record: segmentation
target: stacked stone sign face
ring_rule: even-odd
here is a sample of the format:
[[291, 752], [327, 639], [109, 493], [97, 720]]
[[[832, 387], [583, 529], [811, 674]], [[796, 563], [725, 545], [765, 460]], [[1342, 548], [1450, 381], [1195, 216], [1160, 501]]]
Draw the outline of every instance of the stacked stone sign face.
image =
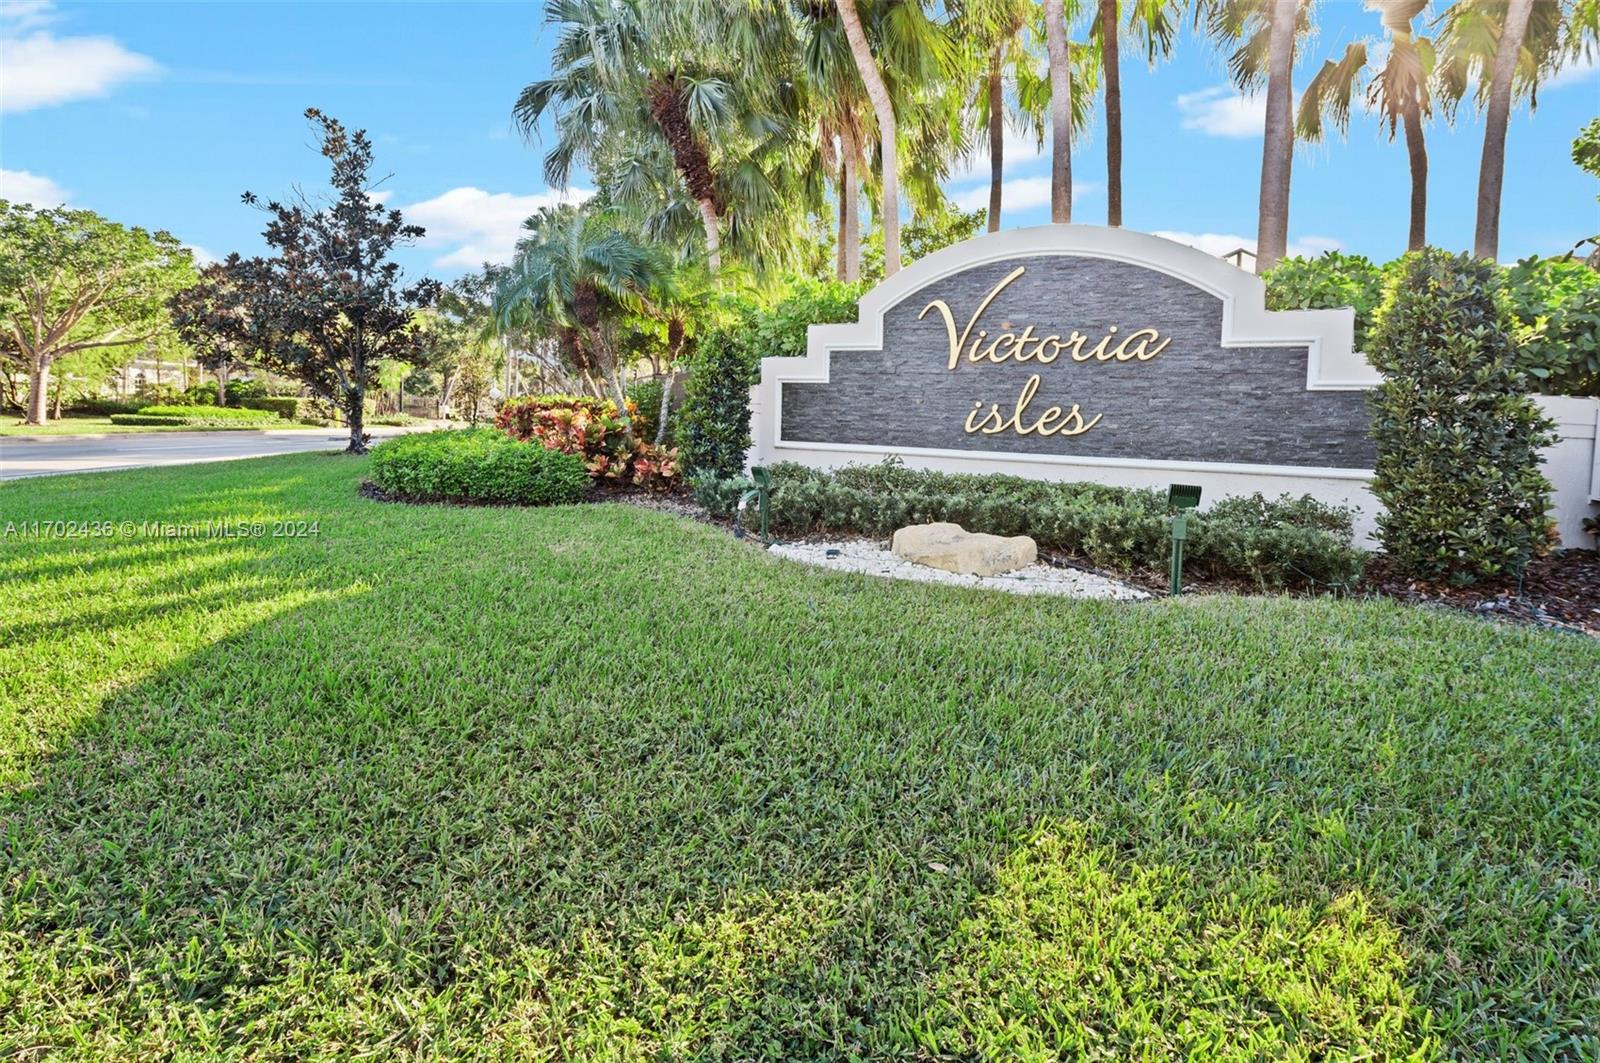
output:
[[752, 396], [752, 465], [791, 460], [825, 468], [897, 457], [914, 466], [1160, 487], [1174, 481], [1203, 485], [1207, 499], [1248, 492], [1301, 494], [1366, 508], [1374, 449], [1368, 435], [1364, 391], [1379, 379], [1353, 344], [1353, 310], [1266, 311], [1261, 279], [1203, 252], [1146, 234], [1085, 226], [1047, 226], [983, 236], [917, 261], [862, 297], [856, 324], [812, 325], [805, 357], [765, 359]]
[[1153, 267], [1089, 256], [1037, 255], [983, 263], [939, 279], [898, 302], [884, 315], [881, 349], [834, 349], [827, 383], [784, 383], [781, 397], [783, 437], [786, 441], [1064, 456], [1369, 469], [1374, 457], [1360, 391], [1307, 389], [1307, 343], [1223, 346], [1224, 299]]

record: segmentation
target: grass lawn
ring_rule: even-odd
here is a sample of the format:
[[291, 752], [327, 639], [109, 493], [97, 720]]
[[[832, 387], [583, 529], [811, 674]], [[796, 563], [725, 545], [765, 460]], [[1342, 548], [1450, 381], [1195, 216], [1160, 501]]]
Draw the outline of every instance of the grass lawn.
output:
[[625, 505], [531, 510], [396, 507], [356, 496], [364, 458], [305, 455], [0, 484], [0, 520], [317, 521], [316, 537], [0, 539], [0, 1057], [26, 1058], [1267, 1058], [1595, 1058], [1600, 1043], [1600, 642], [1379, 602], [1201, 597], [1123, 607], [886, 582], [786, 564], [717, 530]]
[[[66, 416], [59, 420], [53, 420], [42, 426], [28, 425], [9, 417], [0, 420], [0, 438], [12, 436], [67, 435], [85, 435], [193, 431], [262, 430], [262, 425], [197, 428], [182, 426], [156, 425], [127, 425], [113, 424], [107, 416]], [[283, 420], [283, 422], [266, 426], [274, 430], [316, 427]]]

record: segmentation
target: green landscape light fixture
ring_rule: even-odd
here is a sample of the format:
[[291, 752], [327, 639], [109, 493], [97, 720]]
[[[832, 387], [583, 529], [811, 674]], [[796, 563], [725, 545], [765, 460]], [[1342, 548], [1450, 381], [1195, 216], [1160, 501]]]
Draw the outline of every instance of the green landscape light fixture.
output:
[[755, 487], [743, 493], [738, 503], [735, 515], [734, 530], [736, 538], [743, 538], [745, 534], [744, 525], [744, 515], [747, 505], [753, 500], [758, 503], [761, 537], [763, 544], [770, 544], [769, 525], [771, 479], [770, 471], [762, 466], [752, 466], [751, 477]]
[[1174, 484], [1169, 487], [1168, 507], [1172, 516], [1171, 535], [1172, 541], [1170, 567], [1170, 594], [1175, 597], [1181, 595], [1184, 542], [1187, 535], [1188, 511], [1196, 508], [1200, 501], [1202, 491], [1199, 486]]

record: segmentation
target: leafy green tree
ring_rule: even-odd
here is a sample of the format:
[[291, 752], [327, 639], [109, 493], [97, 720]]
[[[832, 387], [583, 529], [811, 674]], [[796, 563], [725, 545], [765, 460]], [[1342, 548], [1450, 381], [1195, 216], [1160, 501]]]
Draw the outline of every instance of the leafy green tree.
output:
[[168, 299], [168, 309], [177, 334], [194, 354], [199, 365], [217, 375], [217, 406], [227, 406], [229, 379], [234, 373], [248, 368], [246, 334], [239, 295], [232, 287], [232, 274], [225, 263], [211, 263], [200, 271], [197, 283], [178, 290]]
[[29, 424], [45, 423], [52, 367], [64, 358], [116, 348], [130, 356], [135, 348], [170, 328], [165, 306], [169, 294], [196, 281], [192, 255], [169, 233], [122, 226], [89, 211], [64, 208], [37, 209], [0, 200], [0, 329], [6, 337], [1, 352], [10, 360], [4, 371], [24, 371], [29, 379], [26, 419]]
[[1540, 470], [1540, 448], [1556, 441], [1553, 426], [1530, 395], [1530, 377], [1518, 367], [1512, 340], [1512, 322], [1493, 263], [1430, 249], [1406, 255], [1378, 313], [1368, 357], [1384, 378], [1370, 396], [1372, 436], [1379, 447], [1372, 490], [1386, 508], [1378, 523], [1384, 547], [1409, 572], [1427, 579], [1446, 577], [1459, 583], [1502, 574], [1520, 576], [1530, 558], [1548, 546], [1547, 519], [1550, 486]]
[[571, 345], [576, 360], [601, 380], [608, 380], [616, 403], [626, 424], [624, 369], [617, 333], [626, 315], [643, 307], [650, 294], [658, 287], [665, 269], [659, 252], [619, 226], [621, 219], [614, 209], [565, 206], [542, 209], [523, 224], [528, 234], [518, 243], [513, 262], [500, 277], [493, 304], [497, 320], [511, 324], [528, 324]]
[[[422, 349], [415, 311], [434, 302], [440, 285], [427, 279], [403, 286], [399, 264], [389, 257], [394, 248], [421, 238], [424, 229], [406, 224], [398, 210], [386, 209], [371, 197], [372, 144], [364, 131], [347, 132], [341, 123], [313, 108], [305, 112], [321, 139], [320, 153], [329, 161], [334, 196], [327, 204], [267, 202], [264, 208], [270, 220], [262, 235], [275, 254], [246, 259], [230, 254], [225, 265], [239, 339], [251, 362], [303, 382], [313, 394], [342, 410], [349, 425], [348, 453], [366, 453], [363, 428], [365, 392], [375, 385], [381, 364], [387, 359], [414, 360]], [[244, 202], [256, 206], [258, 197], [246, 192]]]
[[[1585, 125], [1573, 142], [1571, 155], [1574, 163], [1591, 176], [1600, 179], [1600, 118], [1594, 118]], [[1591, 269], [1600, 270], [1600, 233], [1579, 241], [1573, 248], [1573, 254], [1586, 243], [1592, 245], [1593, 249], [1586, 260]], [[1600, 202], [1599, 194], [1596, 201]]]

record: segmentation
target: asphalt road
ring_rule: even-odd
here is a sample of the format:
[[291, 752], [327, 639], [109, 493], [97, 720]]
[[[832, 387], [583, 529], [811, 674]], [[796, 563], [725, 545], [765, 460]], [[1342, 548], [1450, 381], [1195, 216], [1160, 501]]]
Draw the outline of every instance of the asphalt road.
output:
[[[0, 437], [0, 480], [68, 473], [229, 460], [280, 454], [344, 449], [349, 435], [340, 429], [290, 429], [286, 430], [106, 434], [94, 436]], [[400, 427], [375, 427], [368, 431], [376, 439], [409, 431]]]

